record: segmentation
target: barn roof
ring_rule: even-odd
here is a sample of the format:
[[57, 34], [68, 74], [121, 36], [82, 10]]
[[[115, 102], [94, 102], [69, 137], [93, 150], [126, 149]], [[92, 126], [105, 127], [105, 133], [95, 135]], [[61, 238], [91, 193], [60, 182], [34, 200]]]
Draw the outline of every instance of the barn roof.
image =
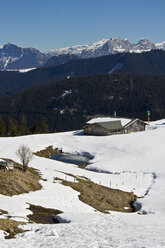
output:
[[102, 122], [92, 123], [102, 127], [107, 130], [116, 130], [117, 129], [118, 130], [123, 128], [122, 123], [121, 125], [121, 121], [111, 121], [107, 122]]
[[97, 123], [102, 122], [100, 123], [109, 122], [120, 121], [122, 126], [124, 126], [132, 121], [130, 120], [132, 119], [124, 118], [120, 118], [114, 117], [116, 118], [112, 117], [96, 117], [98, 118], [93, 118], [86, 123], [86, 124], [90, 124]]
[[91, 120], [86, 123], [88, 125], [97, 125], [105, 129], [110, 131], [111, 130], [120, 130], [127, 127], [137, 120], [141, 122], [145, 125], [148, 125], [145, 122], [137, 118], [135, 119], [130, 120], [132, 119], [120, 118], [113, 118], [109, 117], [107, 118], [95, 118]]

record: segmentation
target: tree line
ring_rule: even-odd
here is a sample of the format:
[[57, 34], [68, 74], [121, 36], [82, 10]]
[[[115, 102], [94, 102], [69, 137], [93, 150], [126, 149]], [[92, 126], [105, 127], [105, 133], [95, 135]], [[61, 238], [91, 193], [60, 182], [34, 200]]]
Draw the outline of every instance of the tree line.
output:
[[30, 134], [44, 133], [48, 133], [49, 131], [48, 126], [45, 120], [43, 120], [35, 124], [28, 128], [27, 124], [27, 120], [25, 115], [23, 114], [20, 119], [19, 121], [15, 119], [10, 115], [5, 122], [1, 114], [0, 117], [0, 135], [1, 137], [6, 136], [18, 136]]

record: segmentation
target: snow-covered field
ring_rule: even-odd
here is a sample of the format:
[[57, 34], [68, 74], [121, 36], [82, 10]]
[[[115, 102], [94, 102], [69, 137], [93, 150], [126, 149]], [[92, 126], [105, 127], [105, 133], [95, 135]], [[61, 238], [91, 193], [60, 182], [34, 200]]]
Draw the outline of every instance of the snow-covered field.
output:
[[[31, 162], [31, 166], [40, 170], [43, 178], [47, 179], [47, 181], [40, 181], [43, 187], [42, 190], [38, 191], [11, 197], [0, 195], [0, 209], [6, 210], [16, 220], [27, 220], [27, 214], [31, 213], [28, 209], [28, 203], [39, 205], [44, 207], [58, 209], [65, 212], [58, 217], [63, 221], [68, 221], [68, 223], [50, 225], [36, 224], [27, 224], [25, 228], [31, 231], [17, 235], [16, 239], [6, 240], [5, 241], [3, 231], [0, 231], [0, 248], [31, 247], [42, 247], [46, 248], [51, 247], [65, 248], [69, 247], [73, 248], [80, 247], [103, 248], [108, 247], [133, 248], [150, 248], [165, 247], [165, 174], [165, 124], [165, 120], [161, 120], [150, 124], [151, 126], [148, 131], [123, 135], [105, 136], [84, 136], [81, 131], [68, 132], [53, 134], [33, 135], [10, 138], [0, 138], [0, 157], [10, 158], [19, 162], [18, 158], [15, 154], [17, 147], [21, 144], [28, 145], [33, 152], [43, 149], [51, 144], [56, 148], [62, 148], [64, 152], [79, 154], [90, 154], [94, 157], [91, 161], [86, 170], [81, 169], [74, 165], [35, 156]], [[71, 188], [63, 185], [58, 182], [54, 183], [54, 177], [58, 177], [66, 180], [74, 181], [73, 176], [67, 176], [64, 173], [87, 177], [95, 182], [108, 187], [117, 188], [126, 191], [133, 192], [140, 197], [136, 203], [143, 207], [135, 213], [122, 213], [110, 211], [109, 215], [100, 213], [96, 211], [91, 207], [80, 201], [78, 197], [79, 193]]]

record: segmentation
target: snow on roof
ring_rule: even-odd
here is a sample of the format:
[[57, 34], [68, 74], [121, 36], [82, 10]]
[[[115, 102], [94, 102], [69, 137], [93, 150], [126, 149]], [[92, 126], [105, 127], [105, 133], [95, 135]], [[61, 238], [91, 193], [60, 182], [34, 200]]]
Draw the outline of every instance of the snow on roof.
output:
[[128, 124], [131, 120], [131, 119], [124, 118], [120, 118], [106, 117], [97, 117], [99, 118], [94, 118], [87, 122], [87, 124], [91, 124], [101, 122], [109, 122], [113, 121], [111, 122], [116, 121], [121, 121], [122, 126], [124, 126]]

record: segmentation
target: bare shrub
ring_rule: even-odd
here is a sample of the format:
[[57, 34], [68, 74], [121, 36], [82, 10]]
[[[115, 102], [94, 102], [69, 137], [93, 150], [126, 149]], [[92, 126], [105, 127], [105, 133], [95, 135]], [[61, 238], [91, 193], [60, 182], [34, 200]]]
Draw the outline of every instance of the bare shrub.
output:
[[26, 171], [28, 167], [28, 165], [31, 160], [33, 156], [33, 154], [29, 147], [28, 147], [25, 145], [20, 145], [17, 150], [16, 153], [17, 156], [19, 157], [23, 167], [23, 169], [26, 173]]

